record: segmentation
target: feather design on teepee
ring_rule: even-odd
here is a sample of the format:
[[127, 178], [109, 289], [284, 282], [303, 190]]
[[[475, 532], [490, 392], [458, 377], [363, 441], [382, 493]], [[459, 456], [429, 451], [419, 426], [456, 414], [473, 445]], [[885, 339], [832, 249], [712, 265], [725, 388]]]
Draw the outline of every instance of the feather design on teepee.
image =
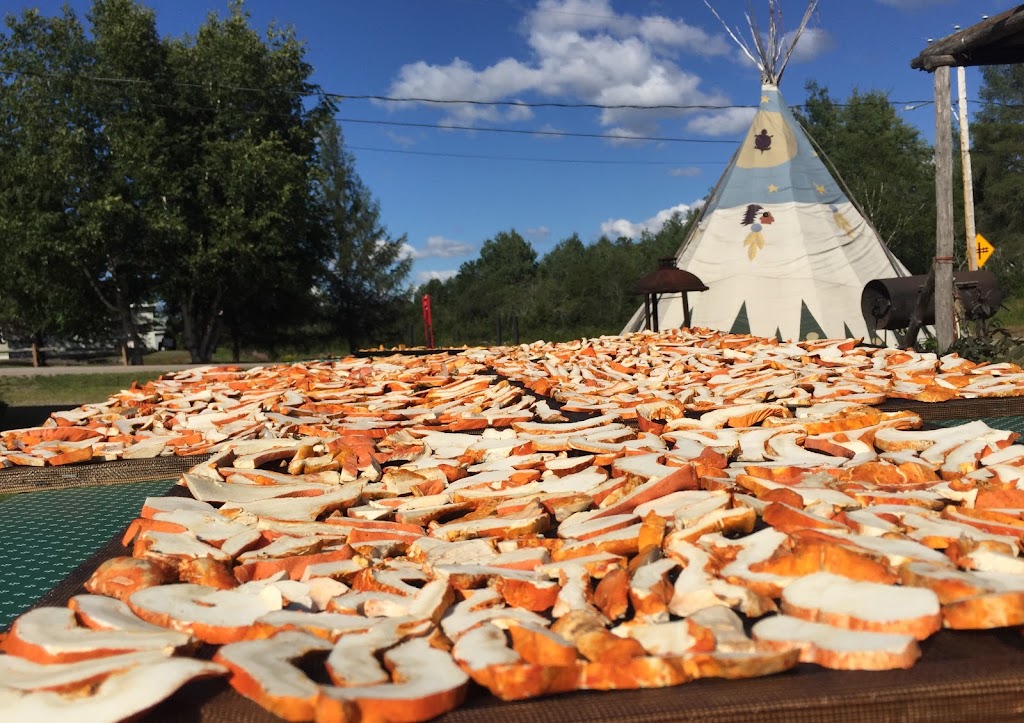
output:
[[747, 252], [748, 260], [753, 261], [756, 257], [757, 253], [764, 248], [765, 242], [762, 231], [763, 225], [769, 225], [774, 223], [774, 218], [768, 210], [760, 213], [764, 207], [758, 204], [749, 204], [740, 224], [750, 227], [750, 232], [743, 242]]
[[849, 238], [853, 239], [855, 234], [854, 230], [847, 219], [834, 203], [829, 206], [829, 207], [833, 214], [833, 218], [836, 224]]

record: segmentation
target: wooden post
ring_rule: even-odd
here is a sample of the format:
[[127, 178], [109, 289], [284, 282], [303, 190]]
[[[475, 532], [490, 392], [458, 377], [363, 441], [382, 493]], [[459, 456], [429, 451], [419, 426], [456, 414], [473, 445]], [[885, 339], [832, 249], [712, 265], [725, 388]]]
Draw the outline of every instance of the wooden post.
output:
[[658, 307], [659, 303], [658, 295], [655, 293], [651, 293], [652, 303], [653, 332], [659, 332], [659, 311]]
[[936, 118], [935, 145], [936, 202], [937, 210], [935, 272], [935, 297], [936, 333], [939, 353], [945, 353], [955, 341], [953, 298], [953, 245], [954, 241], [952, 181], [951, 102], [949, 66], [936, 67], [934, 82]]
[[644, 294], [644, 330], [651, 330], [651, 298], [649, 294]]
[[972, 165], [970, 151], [969, 119], [967, 109], [966, 75], [964, 66], [957, 67], [960, 138], [960, 147], [964, 194], [965, 232], [968, 267], [970, 271], [978, 271], [978, 252], [977, 248], [973, 190]]
[[687, 292], [683, 291], [682, 294], [682, 298], [684, 314], [684, 326], [688, 329], [691, 325], [691, 311], [688, 302], [688, 297]]

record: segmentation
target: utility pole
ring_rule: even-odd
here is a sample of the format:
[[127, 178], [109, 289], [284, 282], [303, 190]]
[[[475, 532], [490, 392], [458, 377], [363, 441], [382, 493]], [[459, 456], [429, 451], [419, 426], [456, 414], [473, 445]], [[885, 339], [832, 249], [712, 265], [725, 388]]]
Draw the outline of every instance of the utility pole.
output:
[[964, 66], [957, 66], [960, 142], [964, 195], [965, 230], [968, 267], [970, 271], [978, 271], [978, 251], [976, 239], [976, 231], [974, 207], [972, 170], [970, 151], [970, 143], [966, 85], [965, 78], [966, 74]]
[[953, 224], [952, 159], [950, 77], [949, 66], [942, 65], [934, 70], [934, 82], [936, 120], [935, 139], [935, 166], [937, 215], [936, 220], [936, 255], [934, 260], [935, 282], [935, 326], [939, 353], [943, 354], [952, 346], [956, 339], [953, 302], [953, 243], [954, 233]]

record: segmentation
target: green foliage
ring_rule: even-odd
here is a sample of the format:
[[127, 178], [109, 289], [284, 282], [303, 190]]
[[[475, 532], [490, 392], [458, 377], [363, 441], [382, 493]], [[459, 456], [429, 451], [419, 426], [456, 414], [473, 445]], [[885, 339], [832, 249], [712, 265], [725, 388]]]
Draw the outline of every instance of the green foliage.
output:
[[1021, 222], [1021, 212], [1024, 207], [1024, 65], [988, 66], [983, 69], [983, 84], [978, 94], [985, 103], [972, 122], [972, 165], [975, 189], [976, 227], [997, 249], [984, 268], [995, 271], [1006, 293], [1018, 296], [1024, 294], [1024, 228]]
[[173, 216], [170, 233], [175, 262], [157, 277], [157, 288], [165, 299], [173, 302], [182, 317], [184, 342], [196, 362], [209, 360], [224, 326], [238, 348], [244, 335], [256, 328], [283, 327], [309, 309], [323, 235], [311, 197], [317, 114], [303, 114], [302, 99], [313, 87], [308, 81], [313, 69], [304, 61], [302, 45], [291, 32], [270, 28], [265, 38], [249, 27], [249, 17], [237, 1], [224, 19], [212, 13], [194, 38], [168, 42], [169, 65], [175, 81], [176, 102], [171, 110], [172, 186], [167, 202]]
[[59, 17], [47, 18], [32, 10], [5, 18], [6, 32], [0, 35], [0, 159], [0, 252], [4, 260], [4, 272], [0, 277], [0, 329], [7, 338], [14, 336], [39, 342], [45, 334], [92, 335], [104, 315], [88, 297], [88, 277], [76, 267], [75, 253], [82, 223], [76, 211], [83, 199], [84, 179], [89, 177], [95, 121], [82, 101], [80, 76], [92, 63], [84, 30], [72, 12], [66, 9]]
[[879, 91], [861, 92], [856, 89], [842, 105], [831, 98], [827, 88], [809, 80], [806, 87], [808, 97], [803, 111], [793, 111], [817, 145], [821, 147], [849, 189], [853, 200], [860, 205], [879, 233], [895, 254], [914, 274], [926, 273], [934, 253], [935, 207], [934, 177], [931, 149], [915, 129], [900, 118], [885, 93]]
[[631, 290], [641, 276], [655, 269], [660, 258], [676, 254], [698, 214], [694, 210], [685, 219], [677, 213], [656, 233], [643, 233], [639, 239], [602, 237], [587, 245], [575, 234], [561, 241], [539, 261], [533, 248], [514, 230], [503, 232], [484, 242], [479, 257], [463, 264], [456, 275], [447, 281], [432, 280], [417, 290], [415, 308], [410, 305], [407, 318], [419, 337], [419, 301], [425, 293], [431, 296], [437, 346], [496, 343], [500, 322], [503, 343], [513, 342], [513, 323], [518, 323], [521, 342], [539, 339], [559, 340], [619, 333], [642, 301]]
[[156, 31], [155, 13], [129, 0], [96, 0], [89, 14], [93, 33], [91, 74], [103, 77], [132, 79], [131, 84], [93, 83], [83, 87], [82, 98], [95, 119], [92, 162], [78, 211], [82, 222], [74, 252], [68, 252], [81, 273], [88, 279], [99, 302], [117, 319], [121, 338], [131, 341], [134, 363], [141, 363], [141, 342], [132, 307], [155, 301], [153, 283], [169, 256], [161, 232], [167, 221], [167, 210], [161, 199], [168, 172], [170, 148], [166, 141], [167, 127], [160, 104], [167, 89], [168, 73], [165, 50]]
[[975, 336], [968, 335], [957, 340], [949, 349], [947, 353], [956, 353], [962, 357], [978, 363], [1000, 363], [1007, 362], [1019, 365], [1024, 365], [1024, 339], [1014, 335], [1009, 330], [1002, 328], [996, 328], [983, 334]]
[[232, 2], [226, 18], [211, 13], [195, 37], [160, 39], [154, 12], [133, 0], [95, 0], [88, 14], [90, 35], [69, 8], [49, 19], [32, 10], [6, 19], [7, 32], [0, 36], [0, 244], [8, 270], [0, 284], [0, 327], [7, 335], [80, 337], [106, 332], [140, 346], [133, 307], [158, 301], [181, 318], [181, 336], [194, 361], [209, 361], [224, 331], [230, 336], [236, 354], [244, 341], [271, 344], [315, 314], [319, 300], [313, 292], [325, 273], [328, 228], [314, 192], [318, 128], [333, 109], [324, 103], [307, 110], [304, 100], [315, 92], [303, 45], [290, 30], [272, 27], [263, 35], [252, 29], [242, 2]]

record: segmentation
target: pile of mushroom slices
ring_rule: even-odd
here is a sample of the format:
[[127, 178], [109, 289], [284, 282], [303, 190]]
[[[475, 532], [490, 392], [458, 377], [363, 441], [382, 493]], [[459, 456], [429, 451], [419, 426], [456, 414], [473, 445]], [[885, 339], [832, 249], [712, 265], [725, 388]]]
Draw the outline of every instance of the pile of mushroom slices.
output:
[[426, 357], [392, 357], [370, 360], [352, 358], [340, 361], [283, 365], [245, 370], [208, 367], [167, 375], [158, 380], [116, 394], [107, 401], [53, 414], [43, 427], [0, 432], [0, 462], [4, 466], [53, 466], [83, 462], [149, 458], [172, 454], [187, 456], [216, 452], [240, 441], [356, 433], [380, 436], [401, 425], [428, 425], [442, 429], [473, 429], [531, 419], [534, 398], [490, 373], [481, 374], [485, 367], [460, 356], [435, 355]]
[[858, 339], [793, 342], [700, 330], [675, 330], [658, 334], [648, 332], [557, 344], [541, 342], [520, 347], [491, 349], [489, 354], [474, 354], [503, 375], [519, 381], [538, 394], [553, 396], [569, 411], [617, 411], [623, 413], [650, 399], [672, 399], [685, 404], [688, 411], [705, 411], [734, 403], [778, 401], [794, 408], [838, 399], [865, 404], [880, 404], [890, 397], [926, 402], [1024, 395], [1024, 369], [1009, 363], [978, 364], [952, 354], [939, 357], [931, 353], [860, 346]]
[[381, 437], [396, 427], [425, 425], [450, 431], [470, 431], [535, 419], [543, 422], [565, 420], [564, 413], [607, 414], [633, 421], [644, 404], [674, 401], [689, 415], [738, 404], [778, 402], [794, 409], [833, 400], [877, 405], [892, 397], [926, 402], [1024, 395], [1024, 370], [1013, 364], [977, 364], [956, 356], [867, 347], [852, 339], [788, 342], [697, 329], [603, 337], [564, 343], [547, 342], [419, 356], [396, 356], [267, 366], [245, 370], [227, 367], [203, 367], [164, 376], [159, 380], [125, 390], [104, 402], [54, 414], [43, 427], [8, 431], [0, 435], [0, 466], [47, 466], [175, 454], [187, 456], [219, 451], [238, 441], [362, 432]]
[[[339, 426], [312, 436], [232, 442], [181, 478], [182, 496], [150, 498], [125, 535], [126, 555], [102, 564], [69, 608], [40, 608], [18, 618], [4, 641], [0, 695], [4, 710], [45, 715], [89, 704], [109, 718], [128, 716], [194, 676], [222, 674], [237, 692], [287, 720], [422, 720], [459, 706], [475, 685], [506, 701], [566, 692], [672, 686], [705, 677], [739, 678], [772, 674], [805, 662], [836, 669], [873, 670], [911, 667], [921, 654], [919, 643], [944, 627], [961, 630], [1024, 625], [1024, 452], [1014, 434], [977, 423], [925, 431], [919, 417], [841, 400], [794, 407], [778, 402], [734, 402], [698, 412], [689, 400], [665, 399], [635, 408], [639, 424], [626, 426], [615, 412], [576, 421], [532, 421], [508, 411], [465, 411], [445, 422], [464, 394], [501, 395], [501, 382], [466, 376], [399, 390], [378, 379], [336, 413]], [[418, 401], [372, 412], [392, 416], [383, 428], [357, 412], [396, 392]], [[211, 663], [188, 658], [198, 642], [218, 647]]]

